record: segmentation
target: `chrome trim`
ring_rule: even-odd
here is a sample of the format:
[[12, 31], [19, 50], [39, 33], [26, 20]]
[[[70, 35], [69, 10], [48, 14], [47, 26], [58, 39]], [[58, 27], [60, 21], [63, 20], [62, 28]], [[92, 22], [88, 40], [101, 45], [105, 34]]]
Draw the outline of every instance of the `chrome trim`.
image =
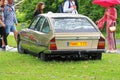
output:
[[[85, 53], [83, 52], [88, 53], [92, 53], [90, 52], [97, 53], [101, 53], [105, 52], [105, 49], [100, 49], [98, 50], [95, 49], [91, 50], [51, 50], [53, 51], [49, 50], [45, 50], [44, 53], [48, 54], [57, 53], [55, 54], [60, 53], [62, 54], [63, 51], [63, 53], [66, 52], [64, 53], [70, 52], [68, 53], [72, 52], [81, 52]], [[73, 53], [73, 54], [74, 54], [75, 53]]]
[[90, 39], [95, 40], [97, 39], [97, 40], [101, 38], [99, 37], [76, 37], [74, 38], [56, 38], [54, 39], [66, 40], [86, 40], [84, 39], [88, 40], [92, 40]]

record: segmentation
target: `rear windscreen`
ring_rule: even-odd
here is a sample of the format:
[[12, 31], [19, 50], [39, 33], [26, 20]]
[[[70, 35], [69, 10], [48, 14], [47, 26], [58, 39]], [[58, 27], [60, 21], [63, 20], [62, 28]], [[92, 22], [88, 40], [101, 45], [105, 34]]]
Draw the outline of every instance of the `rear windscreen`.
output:
[[73, 33], [76, 32], [74, 33], [79, 32], [98, 32], [96, 28], [94, 27], [90, 21], [87, 20], [89, 19], [83, 18], [52, 18], [52, 22], [54, 29], [55, 32], [58, 33], [63, 33], [61, 32], [70, 33], [72, 32]]

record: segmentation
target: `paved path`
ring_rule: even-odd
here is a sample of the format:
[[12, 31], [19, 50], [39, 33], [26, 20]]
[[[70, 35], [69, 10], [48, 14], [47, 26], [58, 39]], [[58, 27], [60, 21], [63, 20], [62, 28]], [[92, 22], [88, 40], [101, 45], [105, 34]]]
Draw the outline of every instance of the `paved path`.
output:
[[[116, 44], [120, 45], [120, 39], [117, 39], [116, 42]], [[117, 53], [119, 53], [120, 55], [120, 49], [117, 49]]]
[[[116, 42], [116, 44], [120, 45], [120, 39], [117, 39]], [[118, 49], [117, 52], [118, 53], [120, 54], [120, 49]]]
[[120, 39], [117, 39], [116, 42], [118, 44], [120, 44]]

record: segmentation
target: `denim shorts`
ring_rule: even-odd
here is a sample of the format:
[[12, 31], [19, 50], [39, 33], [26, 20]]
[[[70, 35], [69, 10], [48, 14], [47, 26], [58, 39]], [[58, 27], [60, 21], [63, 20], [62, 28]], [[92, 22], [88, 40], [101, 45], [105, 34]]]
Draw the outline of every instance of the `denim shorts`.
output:
[[16, 29], [17, 28], [13, 25], [6, 25], [6, 33], [14, 32]]

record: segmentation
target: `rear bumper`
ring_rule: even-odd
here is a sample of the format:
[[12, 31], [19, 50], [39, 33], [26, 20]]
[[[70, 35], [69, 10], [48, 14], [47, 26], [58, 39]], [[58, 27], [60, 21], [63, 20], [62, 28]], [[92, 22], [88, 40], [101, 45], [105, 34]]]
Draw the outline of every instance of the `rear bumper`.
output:
[[101, 53], [105, 52], [105, 49], [101, 49], [97, 50], [58, 50], [46, 51], [43, 53], [50, 54], [69, 54], [82, 53]]

